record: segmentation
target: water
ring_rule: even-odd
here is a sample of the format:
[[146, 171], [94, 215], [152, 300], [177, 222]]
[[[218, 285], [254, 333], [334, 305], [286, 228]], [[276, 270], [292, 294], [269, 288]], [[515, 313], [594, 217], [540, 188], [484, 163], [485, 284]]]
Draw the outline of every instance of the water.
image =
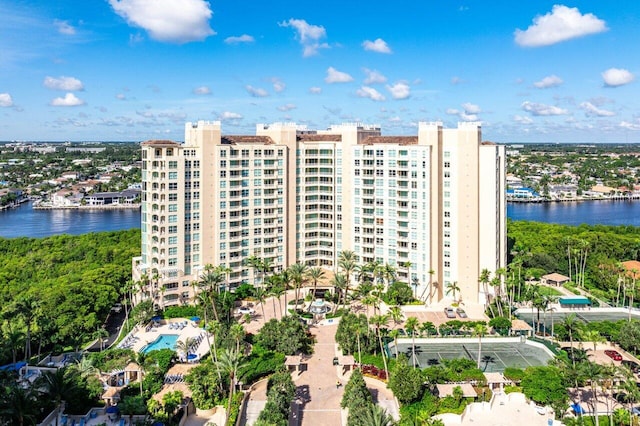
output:
[[623, 225], [640, 226], [640, 200], [632, 200], [630, 201], [593, 201], [550, 203], [508, 203], [507, 216], [514, 220], [521, 220], [573, 225], [587, 224], [592, 225]]
[[94, 232], [125, 230], [133, 228], [140, 228], [140, 209], [102, 210], [79, 210], [75, 209], [55, 210], [35, 210], [31, 208], [31, 203], [25, 203], [21, 207], [0, 211], [0, 237], [10, 238], [19, 237], [32, 237], [37, 238], [62, 234], [72, 234], [76, 235]]
[[177, 342], [179, 335], [173, 334], [161, 334], [156, 340], [143, 348], [141, 352], [146, 353], [156, 350], [167, 349], [175, 350]]
[[[10, 238], [19, 237], [42, 237], [61, 234], [80, 234], [95, 232], [140, 228], [140, 209], [108, 210], [33, 210], [30, 203], [26, 203], [20, 207], [15, 209], [0, 211], [0, 237]], [[554, 223], [570, 225], [591, 224], [640, 226], [640, 200], [633, 201], [597, 201], [550, 203], [508, 203], [507, 214], [510, 219]]]

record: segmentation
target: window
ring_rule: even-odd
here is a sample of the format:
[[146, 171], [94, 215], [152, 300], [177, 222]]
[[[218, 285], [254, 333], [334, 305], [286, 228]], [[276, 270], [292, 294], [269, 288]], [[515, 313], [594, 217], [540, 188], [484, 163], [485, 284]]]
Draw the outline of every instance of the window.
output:
[[450, 261], [445, 261], [444, 264], [445, 267], [450, 267], [451, 265]]
[[177, 172], [169, 172], [169, 179], [172, 180], [177, 180]]
[[168, 211], [171, 212], [177, 212], [178, 208], [177, 204], [170, 204], [169, 207]]

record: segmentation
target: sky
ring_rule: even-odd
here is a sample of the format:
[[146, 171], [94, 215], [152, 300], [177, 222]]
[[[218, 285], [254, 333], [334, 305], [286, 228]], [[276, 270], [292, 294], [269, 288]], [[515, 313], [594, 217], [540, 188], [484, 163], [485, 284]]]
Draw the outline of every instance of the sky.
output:
[[184, 123], [202, 120], [221, 121], [223, 134], [254, 134], [257, 123], [294, 122], [314, 130], [350, 121], [381, 125], [383, 135], [416, 135], [419, 121], [441, 121], [446, 128], [464, 121], [481, 122], [483, 139], [500, 143], [537, 142], [640, 143], [640, 2], [582, 0], [571, 3], [501, 0], [382, 1], [354, 2], [327, 0], [320, 2], [274, 0], [267, 2], [252, 0], [0, 0], [0, 140], [50, 141], [141, 141], [151, 139], [184, 140]]

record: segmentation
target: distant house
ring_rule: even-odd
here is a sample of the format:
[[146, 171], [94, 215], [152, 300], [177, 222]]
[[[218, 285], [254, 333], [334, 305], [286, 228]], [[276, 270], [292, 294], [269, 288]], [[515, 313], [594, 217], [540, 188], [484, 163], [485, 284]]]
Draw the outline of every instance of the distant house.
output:
[[507, 194], [506, 192], [507, 199], [518, 199], [527, 200], [539, 198], [539, 194], [535, 192], [532, 188], [524, 187], [514, 188], [507, 189]]
[[574, 185], [554, 185], [549, 188], [549, 193], [552, 198], [560, 199], [565, 198], [573, 198], [577, 197], [577, 187]]
[[83, 195], [79, 192], [74, 191], [69, 189], [63, 189], [56, 192], [51, 195], [51, 205], [54, 207], [71, 207], [80, 205]]
[[557, 273], [551, 273], [541, 277], [541, 284], [545, 285], [554, 286], [561, 286], [566, 283], [570, 281], [570, 278], [561, 274]]
[[140, 190], [128, 189], [121, 192], [103, 192], [90, 194], [85, 197], [85, 201], [87, 205], [109, 205], [132, 204], [141, 192]]
[[62, 174], [59, 179], [62, 180], [66, 181], [67, 180], [76, 180], [80, 177], [78, 172], [68, 171], [63, 173]]

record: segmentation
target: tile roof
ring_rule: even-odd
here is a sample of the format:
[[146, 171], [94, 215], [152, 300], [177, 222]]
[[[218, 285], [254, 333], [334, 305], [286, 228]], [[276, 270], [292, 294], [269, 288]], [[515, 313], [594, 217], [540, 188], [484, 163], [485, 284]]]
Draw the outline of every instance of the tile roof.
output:
[[274, 144], [274, 141], [268, 136], [244, 135], [230, 135], [226, 136], [221, 136], [221, 144], [268, 144], [266, 145]]
[[418, 136], [368, 136], [358, 144], [364, 145], [381, 144], [388, 144], [411, 145], [418, 145]]

